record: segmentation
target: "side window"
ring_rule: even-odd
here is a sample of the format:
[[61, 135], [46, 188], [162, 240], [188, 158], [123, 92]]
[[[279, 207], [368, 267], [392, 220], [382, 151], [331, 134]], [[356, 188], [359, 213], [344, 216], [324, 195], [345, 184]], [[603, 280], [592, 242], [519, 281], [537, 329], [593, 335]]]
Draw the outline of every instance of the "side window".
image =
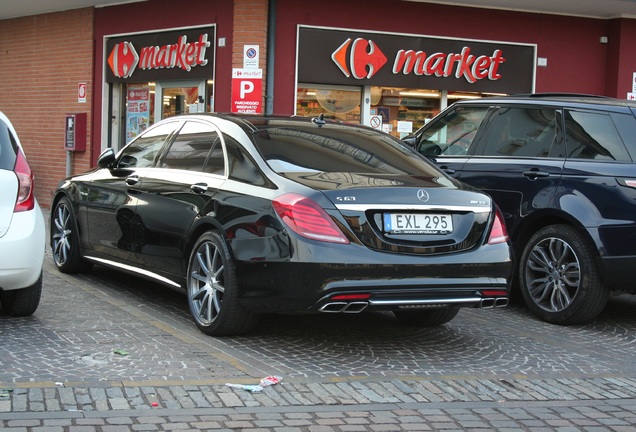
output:
[[223, 136], [226, 146], [228, 160], [229, 178], [235, 180], [260, 186], [266, 185], [267, 183], [260, 170], [249, 155], [235, 139], [225, 133]]
[[557, 110], [549, 108], [517, 108], [501, 107], [489, 128], [488, 134], [485, 139], [486, 145], [481, 154], [492, 156], [530, 157], [549, 157], [551, 146], [555, 143], [557, 128]]
[[636, 120], [632, 111], [628, 113], [612, 113], [611, 116], [612, 120], [618, 131], [627, 150], [630, 155], [632, 161], [636, 161], [636, 143], [632, 137], [636, 136]]
[[419, 138], [417, 149], [420, 153], [427, 156], [448, 155], [463, 155], [467, 153], [472, 143], [476, 133], [489, 108], [490, 107], [458, 107], [458, 108], [446, 114], [425, 130]]
[[178, 169], [196, 171], [203, 171], [205, 163], [212, 148], [219, 139], [219, 135], [212, 125], [194, 121], [188, 121], [181, 129], [176, 137], [173, 141], [160, 166], [166, 168]]
[[153, 166], [156, 159], [166, 140], [175, 130], [179, 126], [180, 122], [171, 122], [149, 129], [126, 147], [125, 147], [120, 156], [118, 164], [118, 168], [122, 168], [137, 167], [137, 168]]
[[570, 110], [566, 110], [565, 115], [566, 143], [568, 158], [604, 160], [632, 161], [611, 118], [608, 114], [597, 112], [586, 112]]
[[224, 175], [225, 171], [225, 160], [222, 147], [221, 140], [218, 135], [215, 140], [214, 144], [207, 156], [206, 162], [204, 164], [203, 171], [209, 173], [220, 175]]

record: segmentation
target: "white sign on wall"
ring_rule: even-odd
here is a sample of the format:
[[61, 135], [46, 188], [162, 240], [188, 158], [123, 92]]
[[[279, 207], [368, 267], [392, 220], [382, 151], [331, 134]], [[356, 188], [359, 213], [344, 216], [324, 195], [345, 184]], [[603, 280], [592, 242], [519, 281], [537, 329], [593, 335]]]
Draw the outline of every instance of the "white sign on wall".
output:
[[259, 45], [244, 45], [244, 58], [243, 69], [255, 69], [259, 67]]
[[87, 101], [87, 84], [85, 83], [78, 83], [78, 103], [86, 103]]

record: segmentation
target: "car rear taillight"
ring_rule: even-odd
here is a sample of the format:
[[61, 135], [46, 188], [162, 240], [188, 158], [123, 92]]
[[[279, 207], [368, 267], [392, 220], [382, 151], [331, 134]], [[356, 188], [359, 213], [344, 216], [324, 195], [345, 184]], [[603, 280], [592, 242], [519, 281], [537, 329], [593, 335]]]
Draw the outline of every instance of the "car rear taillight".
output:
[[495, 244], [507, 242], [509, 238], [507, 231], [501, 211], [497, 207], [495, 214], [494, 222], [493, 223], [488, 240], [488, 244]]
[[18, 151], [17, 157], [14, 171], [18, 179], [19, 186], [17, 200], [15, 205], [14, 212], [19, 212], [33, 210], [35, 203], [35, 199], [33, 190], [34, 180], [33, 174], [22, 151]]
[[314, 201], [298, 194], [289, 193], [281, 196], [272, 201], [274, 209], [280, 218], [296, 233], [304, 237], [319, 241], [346, 244], [350, 242], [327, 213]]
[[508, 292], [504, 290], [485, 290], [480, 293], [484, 296], [491, 297], [504, 296], [508, 296]]
[[360, 294], [345, 294], [335, 295], [331, 297], [332, 302], [333, 301], [342, 301], [363, 300], [368, 300], [371, 296], [371, 294], [367, 293], [362, 293]]

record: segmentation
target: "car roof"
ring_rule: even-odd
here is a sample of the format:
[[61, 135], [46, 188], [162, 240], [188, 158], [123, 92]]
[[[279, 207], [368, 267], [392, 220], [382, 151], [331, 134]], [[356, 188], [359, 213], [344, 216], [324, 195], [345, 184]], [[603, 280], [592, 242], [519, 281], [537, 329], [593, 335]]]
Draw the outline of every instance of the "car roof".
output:
[[210, 117], [222, 119], [235, 123], [244, 129], [247, 133], [253, 133], [265, 129], [273, 127], [298, 127], [300, 126], [309, 127], [313, 126], [318, 128], [324, 125], [333, 125], [354, 128], [371, 129], [361, 124], [328, 119], [321, 116], [315, 117], [290, 116], [273, 114], [269, 115], [238, 114], [234, 113], [201, 113], [199, 114], [187, 114], [169, 117], [173, 119], [180, 118], [193, 118]]
[[559, 105], [566, 105], [571, 107], [588, 108], [592, 107], [610, 109], [617, 109], [622, 110], [630, 108], [636, 109], [636, 101], [627, 100], [595, 95], [568, 93], [535, 93], [533, 94], [520, 94], [505, 96], [489, 97], [478, 99], [465, 100], [456, 102], [457, 105], [474, 104], [487, 104], [491, 105], [498, 104], [516, 104]]

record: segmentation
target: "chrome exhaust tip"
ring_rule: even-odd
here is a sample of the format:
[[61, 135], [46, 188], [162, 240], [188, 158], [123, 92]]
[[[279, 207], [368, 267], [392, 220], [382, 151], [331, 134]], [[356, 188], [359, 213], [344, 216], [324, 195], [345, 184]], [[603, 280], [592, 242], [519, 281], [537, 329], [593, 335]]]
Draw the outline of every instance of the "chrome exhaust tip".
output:
[[509, 299], [505, 297], [501, 297], [503, 298], [497, 298], [495, 301], [495, 307], [504, 307], [508, 305], [509, 303]]
[[496, 299], [494, 298], [482, 298], [480, 302], [480, 308], [488, 309], [489, 308], [494, 308], [496, 304]]
[[342, 312], [347, 313], [359, 313], [363, 311], [368, 306], [368, 302], [351, 302], [344, 308]]
[[347, 307], [348, 303], [344, 302], [331, 302], [322, 306], [319, 310], [320, 312], [333, 313], [339, 313], [341, 312]]
[[334, 313], [359, 313], [363, 311], [370, 304], [367, 302], [329, 302], [319, 308], [319, 312]]

